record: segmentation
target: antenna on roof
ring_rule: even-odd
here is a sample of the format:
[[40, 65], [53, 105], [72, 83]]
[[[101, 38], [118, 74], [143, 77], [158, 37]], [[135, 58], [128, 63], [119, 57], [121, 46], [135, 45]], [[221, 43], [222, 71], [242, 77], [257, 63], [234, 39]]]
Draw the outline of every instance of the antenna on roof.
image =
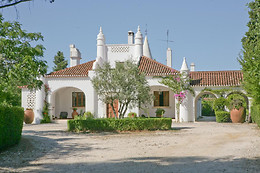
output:
[[147, 28], [147, 23], [146, 25], [145, 34], [147, 37], [147, 31], [148, 33]]
[[166, 40], [160, 40], [162, 41], [166, 41], [167, 45], [167, 49], [168, 47], [169, 42], [175, 42], [171, 40], [169, 40], [169, 29], [167, 29], [166, 35], [166, 37], [167, 35]]
[[169, 40], [169, 29], [167, 29], [167, 41], [166, 39], [167, 43], [167, 49], [168, 47], [168, 43], [171, 42], [175, 42], [171, 40]]

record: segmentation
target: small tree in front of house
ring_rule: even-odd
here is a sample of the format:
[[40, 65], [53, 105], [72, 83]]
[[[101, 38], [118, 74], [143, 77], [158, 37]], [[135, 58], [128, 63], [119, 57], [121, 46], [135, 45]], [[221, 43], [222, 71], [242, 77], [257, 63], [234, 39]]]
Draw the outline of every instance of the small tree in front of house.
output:
[[138, 106], [150, 103], [152, 99], [150, 92], [150, 88], [145, 78], [144, 74], [140, 73], [137, 65], [132, 61], [129, 60], [123, 63], [117, 63], [115, 68], [112, 68], [109, 63], [105, 63], [102, 67], [95, 69], [96, 75], [92, 80], [93, 85], [100, 99], [105, 103], [110, 105], [113, 111], [114, 115], [116, 115], [116, 109], [114, 106], [115, 101], [118, 100], [119, 105], [118, 110], [119, 118], [123, 118], [128, 109], [128, 108], [132, 108]]
[[54, 61], [55, 66], [53, 67], [53, 71], [57, 71], [67, 68], [68, 62], [69, 61], [65, 60], [65, 58], [63, 54], [63, 52], [59, 51], [58, 50], [57, 55], [55, 55], [54, 59], [53, 63]]
[[174, 75], [170, 75], [163, 77], [162, 78], [161, 76], [162, 80], [158, 82], [160, 83], [167, 86], [173, 91], [174, 95], [174, 97], [177, 101], [176, 105], [177, 111], [177, 116], [178, 122], [180, 118], [179, 116], [179, 112], [180, 106], [185, 98], [186, 98], [188, 91], [194, 94], [194, 90], [191, 87], [190, 82], [186, 77], [186, 75], [184, 75], [181, 73], [176, 73]]

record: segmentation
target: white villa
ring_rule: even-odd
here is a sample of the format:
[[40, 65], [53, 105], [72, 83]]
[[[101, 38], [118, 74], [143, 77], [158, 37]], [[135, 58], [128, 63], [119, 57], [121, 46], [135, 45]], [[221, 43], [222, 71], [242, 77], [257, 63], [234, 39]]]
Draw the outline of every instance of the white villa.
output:
[[[165, 86], [159, 83], [160, 78], [154, 78], [154, 76], [165, 76], [177, 71], [171, 67], [172, 63], [172, 51], [169, 47], [166, 54], [167, 58], [167, 65], [162, 64], [152, 59], [151, 53], [147, 37], [147, 35], [144, 40], [139, 26], [136, 33], [128, 31], [128, 44], [106, 44], [104, 35], [101, 27], [97, 39], [97, 56], [95, 60], [80, 64], [81, 57], [81, 53], [74, 45], [70, 45], [70, 67], [56, 72], [53, 72], [42, 77], [43, 83], [49, 86], [50, 90], [47, 101], [50, 103], [49, 110], [49, 115], [53, 115], [59, 119], [61, 112], [67, 112], [70, 118], [73, 108], [77, 108], [79, 114], [81, 109], [83, 112], [90, 111], [97, 117], [102, 118], [109, 117], [110, 111], [108, 106], [99, 100], [97, 95], [92, 85], [91, 80], [95, 74], [94, 70], [98, 64], [102, 66], [102, 63], [108, 62], [114, 67], [116, 62], [122, 62], [128, 59], [133, 59], [138, 65], [141, 72], [145, 73], [148, 82], [152, 92], [156, 98], [149, 107], [150, 116], [155, 116], [155, 112], [157, 108], [162, 108], [166, 111], [164, 116], [174, 118], [176, 114], [176, 108], [174, 94]], [[183, 63], [179, 71], [187, 74], [192, 80], [191, 84], [195, 92], [195, 96], [189, 94], [180, 107], [180, 122], [195, 122], [201, 114], [201, 97], [205, 94], [209, 94], [220, 97], [208, 91], [203, 91], [205, 87], [213, 89], [231, 88], [237, 92], [245, 93], [240, 84], [243, 77], [242, 71], [195, 71], [195, 67], [194, 63], [190, 64], [190, 70], [184, 57]], [[26, 87], [22, 87], [22, 107], [27, 108], [33, 108], [35, 116], [34, 123], [39, 123], [42, 118], [42, 111], [45, 95], [43, 86], [41, 90], [33, 91], [29, 91]], [[137, 107], [127, 111], [130, 112], [136, 112], [139, 116], [146, 113]], [[250, 106], [250, 99], [248, 99], [249, 104]]]

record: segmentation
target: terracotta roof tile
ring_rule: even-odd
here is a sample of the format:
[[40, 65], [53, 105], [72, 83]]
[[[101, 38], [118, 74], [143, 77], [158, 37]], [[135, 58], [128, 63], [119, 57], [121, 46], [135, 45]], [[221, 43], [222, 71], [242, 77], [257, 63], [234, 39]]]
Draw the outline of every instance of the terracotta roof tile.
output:
[[[242, 80], [243, 80], [243, 75], [241, 71], [197, 71], [193, 72], [190, 72], [190, 76], [192, 80], [191, 85], [196, 86], [238, 86], [240, 85]], [[176, 73], [180, 72], [176, 70], [167, 66], [147, 57], [143, 56], [140, 58], [139, 65], [139, 70], [148, 76], [159, 76], [172, 74]], [[53, 72], [45, 76], [45, 77], [49, 78], [72, 77], [84, 77], [88, 76], [88, 70], [92, 70], [93, 64], [96, 61], [94, 60], [76, 66], [64, 69], [59, 71]]]
[[47, 78], [51, 78], [68, 77], [84, 77], [88, 76], [88, 71], [91, 70], [92, 70], [93, 64], [95, 61], [94, 59], [93, 61], [85, 62], [87, 63], [80, 64], [76, 66], [68, 68], [54, 72], [51, 73], [45, 76]]
[[143, 56], [142, 56], [139, 62], [139, 70], [145, 74], [145, 75], [150, 76], [156, 76], [167, 75], [172, 74], [178, 72], [178, 71], [165, 65], [158, 62], [150, 58]]
[[242, 71], [196, 71], [194, 72], [190, 72], [190, 76], [193, 81], [192, 80], [191, 85], [196, 86], [237, 86], [241, 85], [241, 81], [243, 80], [243, 76]]

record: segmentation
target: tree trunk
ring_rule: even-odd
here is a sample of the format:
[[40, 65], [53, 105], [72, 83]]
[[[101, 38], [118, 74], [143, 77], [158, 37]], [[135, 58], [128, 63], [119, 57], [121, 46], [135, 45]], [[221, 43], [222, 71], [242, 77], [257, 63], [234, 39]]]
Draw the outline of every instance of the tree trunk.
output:
[[124, 116], [128, 108], [129, 103], [126, 103], [125, 105], [125, 109], [123, 110], [123, 114], [121, 114], [122, 117], [121, 118]]
[[114, 106], [114, 99], [110, 104], [110, 105], [112, 108], [115, 118], [116, 119], [117, 119], [116, 112]]

